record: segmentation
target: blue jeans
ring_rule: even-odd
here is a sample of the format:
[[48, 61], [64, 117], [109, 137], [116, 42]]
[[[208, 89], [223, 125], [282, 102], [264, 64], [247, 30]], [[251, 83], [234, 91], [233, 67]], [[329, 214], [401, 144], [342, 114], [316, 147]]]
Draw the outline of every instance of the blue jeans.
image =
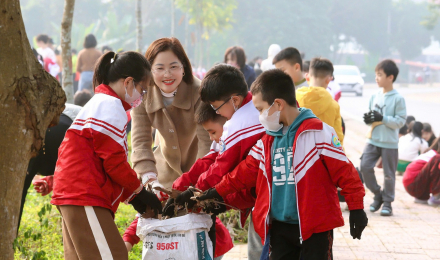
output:
[[81, 74], [80, 79], [78, 85], [78, 91], [85, 89], [89, 90], [92, 94], [92, 95], [94, 94], [93, 85], [93, 78], [94, 72], [92, 71], [82, 71]]

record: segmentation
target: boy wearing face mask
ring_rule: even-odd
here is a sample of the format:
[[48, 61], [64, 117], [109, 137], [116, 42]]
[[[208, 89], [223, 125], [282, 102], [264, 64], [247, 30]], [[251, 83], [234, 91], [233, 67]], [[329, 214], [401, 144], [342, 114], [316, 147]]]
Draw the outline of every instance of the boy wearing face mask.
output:
[[[183, 205], [187, 203], [190, 207], [195, 204], [191, 198], [194, 192], [186, 189], [190, 186], [194, 186], [204, 191], [214, 186], [221, 181], [222, 177], [236, 167], [245, 158], [252, 147], [264, 134], [264, 128], [260, 123], [258, 119], [258, 113], [251, 101], [253, 96], [248, 90], [244, 76], [239, 69], [229, 65], [221, 64], [212, 68], [206, 75], [201, 84], [201, 89], [200, 93], [202, 101], [210, 104], [213, 110], [228, 120], [223, 127], [223, 133], [219, 140], [219, 151], [210, 164], [206, 164], [205, 167], [194, 167], [180, 177], [175, 181], [179, 184], [172, 187], [179, 190], [185, 190], [176, 200], [176, 204]], [[251, 189], [244, 189], [235, 193], [233, 197], [225, 198], [225, 203], [237, 208], [242, 209], [241, 222], [243, 226], [255, 202]], [[253, 243], [253, 241], [258, 241], [257, 236], [250, 223], [249, 234], [248, 252], [258, 255], [254, 257], [249, 257], [249, 259], [259, 259], [259, 252], [261, 252], [261, 247], [260, 243]], [[196, 180], [195, 183], [189, 180]]]
[[260, 113], [259, 119], [265, 128], [267, 133], [251, 150], [247, 158], [217, 184], [198, 198], [199, 200], [214, 199], [221, 200], [230, 194], [246, 188], [255, 187], [257, 197], [252, 217], [256, 232], [260, 235], [265, 246], [262, 257], [267, 257], [269, 244], [271, 249], [271, 259], [306, 259], [311, 260], [332, 259], [333, 229], [344, 225], [339, 203], [336, 187], [341, 187], [350, 211], [350, 234], [359, 240], [368, 220], [363, 209], [364, 188], [356, 170], [343, 151], [334, 129], [317, 118], [308, 108], [297, 108], [293, 83], [290, 77], [279, 70], [270, 70], [260, 75], [251, 87], [253, 103]]
[[[180, 190], [186, 190], [188, 186], [194, 186], [202, 190], [206, 190], [218, 183], [224, 175], [235, 167], [246, 155], [251, 148], [264, 134], [264, 128], [260, 123], [258, 119], [258, 112], [253, 105], [251, 101], [252, 97], [251, 93], [247, 91], [247, 86], [244, 78], [240, 70], [230, 65], [221, 64], [212, 68], [206, 75], [201, 84], [201, 98], [203, 102], [208, 103], [215, 112], [229, 120], [224, 124], [222, 136], [219, 139], [219, 149], [218, 154], [214, 159], [211, 164], [201, 168], [194, 167], [177, 179], [173, 188]], [[176, 200], [177, 204], [185, 205], [185, 203], [193, 204], [191, 191], [188, 191], [181, 194]], [[195, 183], [188, 180], [196, 180]]]

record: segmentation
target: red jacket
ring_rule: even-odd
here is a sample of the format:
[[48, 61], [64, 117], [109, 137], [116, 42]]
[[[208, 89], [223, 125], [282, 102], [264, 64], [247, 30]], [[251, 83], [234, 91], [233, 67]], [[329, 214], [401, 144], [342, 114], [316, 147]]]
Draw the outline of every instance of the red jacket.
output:
[[[305, 120], [298, 129], [293, 145], [293, 165], [295, 177], [298, 213], [300, 228], [301, 239], [306, 240], [314, 233], [324, 232], [344, 225], [337, 193], [337, 187], [341, 187], [347, 203], [350, 210], [363, 209], [363, 199], [365, 191], [356, 169], [348, 159], [341, 147], [334, 129], [323, 123], [318, 119], [314, 118]], [[252, 216], [255, 229], [262, 239], [263, 245], [269, 226], [269, 217], [271, 201], [272, 178], [271, 149], [274, 137], [265, 135], [252, 149], [245, 161], [241, 162], [232, 172], [225, 176], [221, 182], [215, 186], [218, 192], [222, 196], [245, 188], [256, 187], [257, 198]]]
[[66, 134], [58, 152], [58, 159], [54, 175], [54, 184], [51, 204], [59, 205], [97, 206], [110, 209], [114, 213], [117, 209], [120, 202], [126, 200], [141, 184], [136, 174], [127, 161], [128, 155], [126, 136], [127, 115], [125, 111], [131, 109], [130, 105], [119, 98], [109, 86], [101, 84], [96, 88], [94, 97], [82, 108]]
[[[428, 200], [431, 194], [436, 194], [440, 193], [440, 154], [432, 150], [427, 153], [423, 154], [423, 159], [419, 159], [413, 162], [409, 164], [405, 172], [404, 179], [404, 186], [408, 193], [418, 199], [423, 200]], [[415, 171], [418, 167], [424, 165], [422, 168], [417, 171]], [[427, 163], [423, 160], [428, 158], [431, 157]], [[408, 173], [408, 168], [410, 170]], [[420, 158], [422, 155], [418, 157]]]
[[[189, 171], [183, 174], [173, 182], [173, 189], [185, 191], [188, 186], [195, 186], [203, 191], [215, 186], [218, 182], [219, 183], [224, 175], [231, 171], [243, 160], [244, 160], [252, 147], [265, 133], [264, 127], [259, 123], [259, 113], [251, 102], [252, 96], [250, 92], [244, 99], [242, 105], [234, 114], [231, 119], [226, 122], [223, 128], [224, 130], [219, 144], [213, 143], [211, 150], [207, 155], [197, 161]], [[244, 189], [225, 197], [225, 203], [240, 209], [248, 209], [254, 206], [255, 200], [251, 193], [250, 189]], [[241, 219], [245, 221], [246, 217]]]
[[410, 195], [415, 196], [410, 192], [408, 191], [407, 187], [412, 184], [420, 173], [422, 169], [437, 153], [436, 151], [431, 149], [432, 150], [427, 151], [427, 152], [420, 155], [412, 162], [408, 165], [403, 176], [403, 184], [405, 188], [410, 194]]
[[[229, 232], [217, 216], [215, 225], [216, 231], [216, 245], [214, 255], [214, 257], [218, 257], [226, 254], [229, 250], [233, 248], [233, 244]], [[141, 240], [136, 234], [138, 220], [137, 216], [136, 218], [131, 224], [125, 231], [123, 238], [124, 242], [128, 242], [132, 245], [136, 244]]]

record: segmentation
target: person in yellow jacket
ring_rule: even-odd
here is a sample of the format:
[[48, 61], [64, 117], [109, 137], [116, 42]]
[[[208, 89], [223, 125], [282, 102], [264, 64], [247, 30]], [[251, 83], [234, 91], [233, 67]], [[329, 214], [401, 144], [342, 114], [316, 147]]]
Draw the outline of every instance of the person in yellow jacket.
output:
[[312, 110], [313, 113], [322, 121], [334, 128], [342, 145], [343, 143], [344, 136], [342, 128], [342, 121], [340, 113], [340, 106], [332, 97], [330, 93], [326, 89], [330, 81], [331, 81], [334, 68], [330, 60], [322, 58], [315, 58], [311, 60], [308, 77], [309, 85], [311, 87], [304, 87], [296, 90], [296, 97], [300, 107], [304, 107]]

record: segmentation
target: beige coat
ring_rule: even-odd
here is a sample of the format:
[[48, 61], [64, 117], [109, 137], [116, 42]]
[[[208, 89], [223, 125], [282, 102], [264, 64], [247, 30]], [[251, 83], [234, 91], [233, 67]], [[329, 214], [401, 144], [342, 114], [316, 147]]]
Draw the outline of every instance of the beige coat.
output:
[[[166, 188], [171, 188], [173, 181], [178, 178], [181, 174], [188, 171], [197, 159], [202, 157], [208, 153], [210, 148], [211, 142], [209, 138], [209, 134], [204, 130], [202, 126], [196, 124], [194, 118], [196, 109], [202, 101], [199, 94], [200, 80], [195, 77], [193, 85], [187, 85], [184, 81], [179, 85], [178, 90], [172, 104], [167, 107], [165, 107], [160, 90], [157, 86], [150, 86], [146, 95], [143, 100], [142, 104], [132, 110], [131, 114], [132, 118], [132, 153], [131, 158], [134, 169], [138, 175], [149, 172], [153, 172], [157, 173], [159, 182]], [[156, 143], [157, 147], [153, 153], [152, 148], [152, 127], [156, 129]]]

